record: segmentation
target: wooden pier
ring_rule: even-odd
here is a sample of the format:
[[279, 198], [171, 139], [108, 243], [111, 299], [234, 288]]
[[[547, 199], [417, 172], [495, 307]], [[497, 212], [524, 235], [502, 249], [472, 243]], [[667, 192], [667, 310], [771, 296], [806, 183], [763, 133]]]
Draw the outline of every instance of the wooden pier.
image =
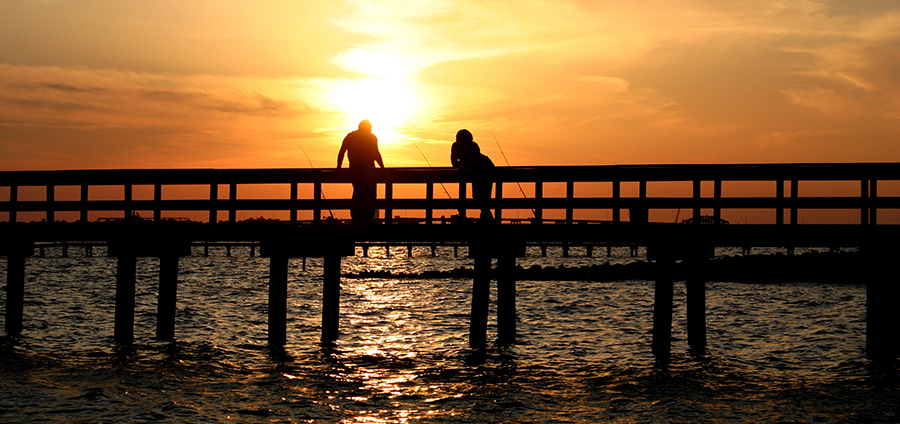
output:
[[[511, 271], [527, 245], [598, 248], [614, 246], [644, 247], [657, 268], [652, 350], [663, 361], [670, 355], [674, 283], [670, 269], [677, 261], [690, 265], [691, 272], [686, 282], [689, 346], [701, 353], [707, 344], [704, 265], [716, 247], [822, 247], [827, 248], [858, 247], [870, 257], [869, 267], [859, 270], [859, 281], [867, 284], [867, 353], [874, 358], [897, 358], [900, 345], [893, 332], [900, 322], [898, 286], [886, 268], [895, 252], [900, 225], [878, 220], [900, 208], [900, 193], [879, 194], [879, 187], [894, 189], [900, 179], [899, 163], [853, 163], [849, 164], [781, 164], [518, 167], [496, 168], [494, 197], [486, 201], [467, 196], [468, 173], [450, 168], [382, 168], [366, 174], [378, 182], [380, 195], [372, 204], [384, 214], [371, 226], [353, 226], [333, 216], [349, 217], [351, 198], [325, 194], [325, 189], [348, 192], [357, 171], [330, 169], [235, 169], [109, 170], [0, 172], [0, 256], [7, 256], [5, 333], [14, 337], [22, 333], [25, 274], [39, 269], [26, 269], [25, 258], [50, 246], [107, 246], [108, 255], [118, 259], [114, 337], [118, 343], [130, 344], [133, 340], [136, 257], [159, 257], [160, 265], [157, 336], [165, 341], [175, 338], [178, 257], [190, 255], [192, 246], [246, 246], [270, 259], [268, 339], [273, 347], [286, 344], [287, 261], [296, 257], [324, 257], [322, 341], [333, 341], [339, 337], [341, 258], [355, 254], [356, 246], [388, 245], [465, 246], [475, 262], [469, 342], [475, 349], [486, 346], [491, 268], [496, 259], [498, 339], [506, 344], [516, 340], [516, 282]], [[768, 213], [768, 222], [748, 224], [727, 221], [723, 215]], [[821, 212], [853, 217], [846, 223], [805, 223], [804, 216], [818, 217]], [[237, 194], [277, 186], [283, 195], [246, 198]], [[490, 208], [496, 220], [484, 223], [458, 217], [477, 216], [481, 208]], [[279, 217], [268, 219], [238, 219], [261, 213]], [[204, 193], [186, 197], [179, 193], [184, 188]]]

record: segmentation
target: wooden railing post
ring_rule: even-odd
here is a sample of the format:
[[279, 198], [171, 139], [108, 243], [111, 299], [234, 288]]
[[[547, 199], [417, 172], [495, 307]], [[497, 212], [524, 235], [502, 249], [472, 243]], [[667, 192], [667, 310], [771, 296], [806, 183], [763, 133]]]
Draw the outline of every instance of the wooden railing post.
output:
[[621, 222], [621, 202], [620, 204], [621, 196], [621, 182], [617, 179], [612, 180], [612, 198], [613, 202], [612, 217], [612, 221], [615, 223]]
[[214, 182], [210, 184], [210, 193], [209, 198], [210, 202], [209, 217], [208, 222], [211, 224], [217, 223], [218, 212], [217, 208], [218, 198], [218, 184]]
[[784, 189], [784, 180], [778, 179], [780, 180], [776, 180], [776, 197], [778, 205], [776, 209], [776, 225], [784, 225], [784, 200], [785, 196]]
[[868, 205], [869, 213], [869, 224], [874, 225], [878, 225], [877, 217], [877, 213], [878, 209], [877, 204], [877, 180], [874, 179], [870, 181], [870, 193]]
[[18, 186], [14, 184], [10, 186], [9, 200], [11, 204], [9, 214], [9, 222], [13, 223], [17, 222], [17, 204], [16, 206], [17, 198]]
[[[390, 205], [390, 202], [393, 198], [393, 182], [385, 182], [385, 198], [387, 206], [384, 209], [384, 220], [385, 224], [391, 224], [393, 219], [393, 209]], [[376, 216], [377, 214], [377, 208], [376, 210]]]
[[863, 179], [860, 183], [860, 196], [861, 200], [860, 217], [860, 221], [861, 225], [869, 225], [869, 212], [868, 208], [869, 204], [869, 180]]
[[133, 198], [133, 185], [129, 183], [124, 185], [124, 218], [126, 222], [130, 222], [134, 219]]
[[[426, 183], [426, 199], [430, 205], [432, 200], [434, 199], [434, 182]], [[429, 225], [433, 223], [433, 215], [434, 209], [430, 206], [425, 209], [425, 224]]]
[[714, 218], [714, 222], [717, 224], [721, 223], [721, 210], [722, 186], [722, 181], [718, 179], [714, 181], [714, 198], [716, 206], [714, 208], [713, 214]]
[[154, 193], [153, 198], [154, 206], [153, 215], [153, 219], [156, 223], [162, 220], [161, 214], [162, 188], [162, 184], [156, 183], [158, 184], [154, 184]]
[[567, 202], [570, 206], [566, 207], [566, 224], [572, 224], [574, 220], [574, 211], [571, 205], [574, 198], [574, 181], [570, 180], [566, 182], [566, 198]]
[[46, 222], [51, 223], [55, 222], [54, 206], [55, 198], [55, 194], [54, 185], [48, 184], [46, 187]]
[[298, 187], [296, 182], [291, 182], [290, 189], [290, 198], [291, 208], [289, 214], [289, 219], [291, 224], [294, 225], [297, 223], [298, 219], [297, 209], [296, 205], [298, 200]]
[[535, 219], [536, 223], [541, 224], [543, 223], [543, 181], [535, 181], [535, 199], [536, 205], [534, 209]]
[[88, 222], [89, 218], [89, 210], [88, 206], [89, 192], [89, 186], [86, 184], [82, 184], [80, 187], [80, 201], [81, 205], [80, 212], [80, 222]]
[[797, 201], [799, 198], [799, 181], [796, 179], [791, 179], [791, 192], [790, 196], [791, 200], [790, 219], [791, 225], [795, 225], [798, 224], [798, 214]]
[[496, 188], [495, 193], [495, 202], [494, 217], [497, 222], [502, 222], [503, 208], [499, 205], [501, 205], [503, 197], [503, 185], [502, 181], [495, 181]]
[[700, 179], [696, 179], [692, 181], [693, 191], [693, 203], [694, 201], [693, 212], [694, 224], [700, 224], [701, 222], [702, 210], [699, 205], [702, 197], [702, 193], [701, 188], [702, 185]]
[[317, 225], [321, 223], [321, 218], [322, 210], [321, 206], [322, 198], [322, 185], [321, 181], [316, 180], [313, 185], [313, 199], [314, 203], [313, 210], [313, 223]]
[[236, 223], [236, 211], [237, 189], [237, 184], [232, 182], [233, 183], [229, 183], [229, 217], [228, 219], [230, 223]]

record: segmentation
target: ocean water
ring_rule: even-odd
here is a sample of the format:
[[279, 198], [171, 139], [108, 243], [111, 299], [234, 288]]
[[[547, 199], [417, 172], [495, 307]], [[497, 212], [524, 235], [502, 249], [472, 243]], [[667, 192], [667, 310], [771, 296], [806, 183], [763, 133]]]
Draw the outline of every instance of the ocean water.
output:
[[[687, 348], [683, 282], [676, 283], [671, 364], [661, 366], [650, 352], [654, 282], [518, 281], [518, 343], [476, 351], [467, 347], [471, 281], [462, 279], [342, 279], [340, 338], [333, 346], [320, 344], [322, 260], [290, 260], [287, 344], [283, 350], [271, 351], [266, 342], [268, 259], [249, 257], [248, 251], [236, 248], [231, 258], [215, 248], [209, 258], [198, 253], [180, 260], [175, 342], [155, 340], [158, 260], [138, 259], [134, 348], [118, 349], [112, 341], [116, 260], [102, 256], [85, 257], [72, 247], [68, 259], [51, 250], [46, 258], [27, 258], [25, 324], [21, 338], [4, 337], [0, 346], [0, 422], [20, 423], [89, 422], [404, 423], [694, 423], [698, 422], [777, 423], [900, 423], [900, 382], [895, 365], [872, 364], [865, 356], [865, 287], [860, 284], [779, 283], [773, 284], [707, 283], [708, 350], [703, 356], [691, 354]], [[343, 272], [379, 269], [399, 271], [447, 270], [472, 265], [472, 260], [442, 248], [434, 259], [425, 248], [408, 258], [404, 247], [385, 257], [383, 248], [371, 248], [368, 257], [344, 258]], [[547, 258], [534, 249], [519, 265], [574, 266], [635, 261], [625, 248], [606, 255], [561, 257], [552, 249]], [[488, 338], [494, 340], [496, 314], [492, 304]], [[0, 280], [5, 284], [5, 265]]]

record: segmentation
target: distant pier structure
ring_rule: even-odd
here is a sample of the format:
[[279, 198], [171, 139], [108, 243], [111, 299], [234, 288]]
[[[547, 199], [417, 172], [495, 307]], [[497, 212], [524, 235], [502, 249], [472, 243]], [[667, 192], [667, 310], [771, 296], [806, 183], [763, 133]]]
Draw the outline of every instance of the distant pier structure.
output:
[[[685, 282], [689, 348], [704, 352], [707, 336], [704, 267], [716, 247], [784, 247], [859, 248], [869, 259], [856, 278], [867, 286], [866, 323], [868, 355], [875, 359], [895, 359], [900, 351], [900, 340], [895, 333], [900, 323], [900, 287], [889, 267], [896, 255], [900, 225], [889, 221], [900, 208], [900, 163], [845, 163], [835, 164], [651, 165], [604, 166], [499, 167], [489, 176], [496, 184], [491, 200], [472, 199], [468, 190], [473, 176], [454, 168], [386, 168], [365, 173], [379, 184], [379, 197], [372, 202], [381, 215], [371, 226], [355, 226], [344, 220], [352, 205], [348, 190], [358, 171], [331, 169], [193, 169], [24, 171], [0, 172], [0, 255], [7, 258], [5, 333], [17, 338], [23, 331], [25, 273], [41, 273], [41, 269], [26, 269], [26, 258], [52, 243], [68, 254], [68, 246], [107, 246], [107, 254], [118, 259], [114, 337], [121, 344], [133, 343], [136, 257], [157, 257], [160, 261], [157, 337], [164, 340], [174, 339], [179, 257], [190, 255], [192, 245], [245, 245], [270, 260], [268, 338], [272, 347], [287, 344], [287, 263], [290, 258], [323, 257], [324, 263], [321, 338], [327, 342], [339, 339], [341, 259], [355, 254], [356, 246], [386, 245], [465, 246], [474, 263], [469, 342], [474, 349], [486, 347], [491, 277], [497, 280], [497, 336], [502, 344], [516, 341], [516, 283], [513, 271], [528, 245], [559, 245], [566, 254], [570, 246], [645, 248], [656, 269], [651, 350], [664, 362], [670, 356], [675, 263], [687, 264], [691, 270]], [[492, 211], [494, 220], [473, 220], [484, 207]], [[764, 223], [741, 223], [741, 216], [763, 217]], [[837, 217], [842, 221], [821, 223], [824, 216]], [[272, 218], [241, 219], [237, 217], [268, 216]]]

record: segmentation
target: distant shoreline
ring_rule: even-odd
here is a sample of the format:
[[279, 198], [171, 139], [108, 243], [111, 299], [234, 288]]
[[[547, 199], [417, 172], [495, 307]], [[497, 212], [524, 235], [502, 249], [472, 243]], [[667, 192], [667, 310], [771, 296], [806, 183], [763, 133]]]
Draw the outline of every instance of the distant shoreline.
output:
[[[706, 261], [700, 271], [702, 280], [712, 282], [775, 283], [790, 282], [822, 282], [846, 284], [864, 284], [862, 257], [858, 252], [818, 252], [814, 251], [795, 255], [771, 254], [723, 256]], [[601, 281], [656, 280], [659, 270], [654, 264], [643, 259], [629, 264], [604, 264], [576, 267], [561, 266], [557, 267], [535, 265], [528, 268], [517, 266], [513, 276], [517, 280], [550, 281]], [[474, 268], [460, 267], [452, 270], [413, 272], [367, 271], [342, 274], [347, 278], [440, 279], [449, 278], [469, 279], [474, 277]], [[687, 279], [689, 270], [687, 264], [679, 261], [671, 270], [675, 282]], [[491, 278], [496, 278], [496, 268], [491, 269]]]

